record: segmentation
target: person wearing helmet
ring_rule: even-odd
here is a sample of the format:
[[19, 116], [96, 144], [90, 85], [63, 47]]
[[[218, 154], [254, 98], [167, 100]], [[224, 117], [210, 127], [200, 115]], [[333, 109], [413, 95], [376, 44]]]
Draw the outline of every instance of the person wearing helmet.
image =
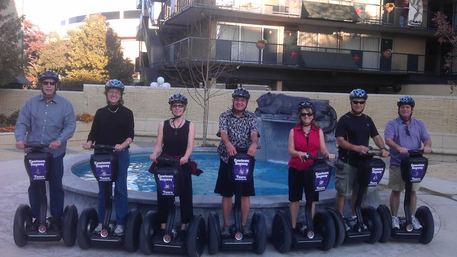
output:
[[342, 168], [337, 169], [335, 187], [337, 192], [336, 199], [337, 208], [343, 216], [343, 212], [345, 201], [345, 196], [352, 193], [352, 218], [355, 219], [355, 201], [357, 193], [355, 189], [357, 188], [356, 180], [357, 166], [360, 154], [367, 154], [370, 136], [375, 143], [382, 151], [382, 156], [386, 157], [388, 155], [383, 138], [379, 134], [377, 129], [372, 119], [367, 115], [363, 113], [368, 96], [365, 90], [361, 89], [353, 89], [349, 96], [351, 111], [345, 114], [338, 120], [335, 133], [336, 140], [338, 147], [339, 162], [343, 163]]
[[[117, 177], [115, 183], [114, 197], [116, 217], [117, 222], [114, 233], [119, 236], [124, 235], [124, 228], [128, 211], [127, 178], [127, 172], [130, 162], [129, 145], [133, 142], [134, 136], [134, 123], [133, 112], [123, 105], [123, 98], [124, 86], [122, 82], [116, 79], [112, 79], [107, 81], [104, 92], [107, 103], [107, 105], [97, 110], [93, 121], [91, 129], [86, 142], [83, 146], [84, 149], [90, 149], [93, 144], [106, 145], [113, 145], [115, 150], [114, 154], [118, 157], [118, 166]], [[95, 229], [96, 232], [100, 232], [102, 228], [102, 222], [104, 219], [105, 207], [104, 190], [103, 185], [99, 183], [98, 206], [98, 219], [100, 222]]]
[[[181, 166], [179, 184], [180, 192], [179, 196], [180, 200], [181, 223], [181, 229], [185, 231], [193, 216], [192, 189], [192, 184], [191, 173], [189, 163], [189, 158], [193, 150], [195, 134], [195, 127], [193, 122], [187, 120], [183, 117], [187, 107], [188, 101], [186, 97], [179, 93], [174, 93], [168, 100], [172, 117], [159, 123], [156, 142], [153, 152], [150, 156], [150, 160], [155, 163], [160, 155], [175, 157], [179, 158], [179, 162]], [[157, 193], [157, 198], [158, 220], [161, 225], [161, 229], [165, 229], [169, 208], [174, 201], [174, 198], [164, 197]]]
[[319, 200], [319, 193], [314, 191], [314, 173], [310, 169], [314, 163], [314, 160], [308, 157], [317, 157], [318, 153], [322, 154], [326, 159], [333, 160], [335, 155], [329, 153], [326, 147], [325, 140], [323, 132], [315, 122], [315, 110], [313, 105], [309, 100], [305, 100], [298, 105], [298, 117], [299, 121], [294, 128], [290, 130], [288, 141], [288, 151], [291, 157], [288, 162], [289, 169], [288, 172], [289, 203], [291, 223], [292, 228], [297, 231], [304, 231], [305, 228], [296, 226], [297, 222], [297, 218], [300, 206], [299, 202], [302, 198], [303, 192], [305, 192], [306, 200], [307, 204], [311, 203], [311, 213], [314, 217], [315, 206], [315, 202]]
[[[392, 190], [390, 197], [390, 206], [392, 217], [392, 228], [400, 229], [399, 218], [397, 217], [400, 201], [400, 193], [405, 189], [405, 184], [401, 177], [400, 165], [401, 160], [408, 157], [408, 150], [412, 150], [423, 149], [424, 153], [430, 153], [432, 142], [428, 131], [423, 121], [416, 119], [412, 117], [415, 101], [411, 96], [401, 96], [397, 103], [398, 113], [398, 117], [388, 122], [385, 128], [384, 135], [387, 144], [390, 148], [390, 155], [391, 153], [389, 172], [389, 186]], [[417, 199], [416, 192], [420, 187], [420, 183], [413, 183], [412, 186], [410, 209], [412, 214], [416, 212], [416, 203]], [[415, 230], [422, 228], [420, 223], [413, 214], [412, 218], [412, 224]]]
[[[249, 155], [255, 157], [257, 148], [258, 134], [257, 122], [255, 114], [246, 110], [250, 96], [249, 92], [242, 88], [236, 88], [232, 94], [232, 108], [222, 113], [219, 117], [219, 129], [221, 140], [218, 148], [218, 152], [220, 156], [220, 163], [217, 181], [214, 192], [220, 194], [222, 198], [223, 222], [222, 235], [229, 236], [229, 221], [232, 208], [232, 200], [235, 190], [235, 185], [232, 179], [228, 162], [230, 157], [235, 156], [239, 151], [243, 151]], [[247, 226], [247, 221], [250, 208], [250, 196], [255, 196], [254, 183], [252, 179], [251, 181], [243, 184], [241, 202], [241, 222], [243, 226], [244, 233], [247, 234], [251, 233], [249, 226]]]
[[[63, 161], [66, 151], [66, 142], [73, 136], [76, 126], [76, 120], [72, 104], [66, 99], [56, 93], [59, 75], [52, 71], [45, 71], [39, 76], [38, 81], [41, 88], [41, 94], [30, 98], [21, 109], [16, 124], [15, 134], [16, 142], [16, 148], [20, 149], [24, 149], [26, 145], [35, 144], [47, 144], [52, 154], [51, 167], [49, 175], [50, 203], [50, 210], [53, 218], [52, 224], [60, 227], [62, 220], [64, 200], [64, 193], [62, 185], [63, 167]], [[38, 222], [37, 217], [39, 217], [40, 204], [38, 196], [39, 187], [31, 183], [28, 190], [30, 203], [32, 211], [33, 222]]]

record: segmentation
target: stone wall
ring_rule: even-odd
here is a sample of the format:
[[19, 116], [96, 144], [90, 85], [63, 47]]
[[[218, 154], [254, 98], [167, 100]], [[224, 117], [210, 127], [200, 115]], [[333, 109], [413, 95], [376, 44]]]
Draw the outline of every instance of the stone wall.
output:
[[[180, 92], [188, 96], [189, 100], [186, 117], [196, 123], [197, 139], [202, 136], [202, 125], [203, 109], [191, 99], [195, 94], [195, 90], [179, 89], [175, 88], [167, 89], [155, 89], [144, 87], [127, 87], [124, 95], [125, 105], [134, 111], [135, 121], [135, 131], [137, 136], [155, 136], [157, 132], [157, 123], [170, 117], [170, 110], [167, 102], [170, 95], [175, 92]], [[433, 147], [436, 152], [457, 154], [457, 98], [453, 96], [437, 96], [415, 95], [416, 105], [414, 116], [425, 121], [433, 137]], [[75, 109], [75, 113], [80, 114], [86, 112], [92, 114], [99, 108], [105, 105], [104, 87], [99, 85], [84, 85], [84, 92], [73, 92], [63, 91], [59, 93], [71, 101]], [[396, 102], [399, 95], [371, 94], [370, 93], [365, 112], [372, 117], [378, 127], [381, 131], [388, 120], [397, 116]], [[220, 113], [231, 107], [231, 90], [218, 90], [211, 91], [216, 95], [211, 98], [208, 133], [210, 139], [217, 140], [215, 135], [218, 127], [218, 117]], [[40, 92], [35, 90], [28, 90], [0, 89], [0, 113], [7, 115], [19, 109], [28, 98]], [[327, 99], [337, 112], [339, 117], [350, 109], [348, 94], [332, 93], [292, 92], [280, 92], [286, 94], [296, 96], [304, 96], [315, 99]], [[256, 107], [255, 100], [266, 91], [251, 91], [251, 101], [247, 109], [253, 111]], [[78, 128], [82, 131], [75, 139], [80, 140], [85, 138], [84, 134], [88, 130], [88, 126], [80, 124]]]

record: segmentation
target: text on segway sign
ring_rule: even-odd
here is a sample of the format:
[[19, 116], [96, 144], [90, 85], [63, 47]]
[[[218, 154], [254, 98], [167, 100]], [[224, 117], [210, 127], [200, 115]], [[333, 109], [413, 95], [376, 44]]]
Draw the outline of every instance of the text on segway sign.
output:
[[369, 182], [368, 186], [370, 187], [377, 186], [381, 180], [383, 176], [384, 170], [386, 169], [382, 168], [377, 168], [373, 167], [372, 169], [371, 167], [371, 172], [369, 180]]
[[161, 194], [167, 196], [173, 196], [174, 194], [174, 176], [172, 175], [166, 175], [158, 174], [159, 186], [160, 186]]
[[236, 181], [247, 181], [248, 179], [249, 166], [250, 160], [246, 159], [236, 159], [235, 157], [234, 162], [233, 173], [235, 182]]
[[421, 163], [419, 164], [412, 164], [410, 165], [411, 169], [411, 176], [410, 180], [412, 183], [419, 182], [423, 179], [425, 171], [425, 164]]
[[94, 161], [97, 176], [99, 179], [99, 181], [111, 181], [111, 161]]
[[45, 166], [46, 164], [46, 160], [28, 160], [30, 167], [33, 181], [34, 180], [44, 180], [46, 177], [46, 170]]
[[328, 185], [330, 177], [330, 171], [328, 170], [324, 170], [320, 171], [316, 171], [315, 174], [315, 190], [316, 192], [325, 191]]

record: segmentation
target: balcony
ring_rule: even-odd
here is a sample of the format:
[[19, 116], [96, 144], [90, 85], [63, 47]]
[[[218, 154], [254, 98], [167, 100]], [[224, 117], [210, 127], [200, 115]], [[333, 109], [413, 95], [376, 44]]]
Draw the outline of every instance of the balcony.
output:
[[179, 16], [180, 14], [185, 13], [190, 16], [181, 21], [189, 21], [193, 20], [192, 16], [200, 15], [201, 10], [195, 13], [188, 10], [197, 9], [202, 9], [210, 14], [219, 15], [230, 17], [239, 17], [232, 12], [249, 12], [260, 16], [251, 16], [260, 19], [267, 19], [262, 15], [287, 18], [292, 18], [296, 21], [302, 19], [312, 19], [334, 21], [362, 24], [367, 24], [384, 26], [389, 28], [423, 30], [427, 30], [427, 24], [428, 10], [423, 10], [422, 15], [423, 19], [421, 23], [412, 24], [411, 22], [408, 26], [408, 8], [399, 7], [387, 8], [382, 5], [382, 0], [377, 4], [366, 3], [364, 0], [330, 0], [317, 2], [312, 0], [260, 0], [256, 1], [242, 0], [178, 0], [172, 5], [164, 5], [164, 18], [165, 22]]
[[180, 65], [189, 61], [194, 62], [199, 62], [206, 61], [238, 65], [243, 64], [257, 67], [291, 69], [343, 70], [362, 72], [366, 71], [377, 72], [400, 73], [424, 73], [424, 68], [425, 56], [421, 55], [411, 54], [373, 51], [304, 46], [296, 46], [277, 44], [266, 44], [263, 48], [259, 48], [258, 42], [235, 41], [192, 37], [189, 37], [168, 45], [164, 49], [165, 55], [162, 64], [170, 66]]

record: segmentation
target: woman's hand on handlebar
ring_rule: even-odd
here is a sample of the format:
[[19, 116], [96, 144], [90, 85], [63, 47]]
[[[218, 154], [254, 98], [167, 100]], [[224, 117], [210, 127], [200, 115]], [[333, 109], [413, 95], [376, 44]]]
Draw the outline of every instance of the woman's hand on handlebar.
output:
[[188, 163], [189, 159], [188, 157], [184, 156], [182, 157], [181, 157], [179, 161], [180, 161], [180, 165], [184, 165], [184, 164]]
[[125, 147], [121, 144], [116, 144], [114, 147], [114, 151], [122, 151]]
[[326, 158], [327, 159], [331, 161], [335, 160], [336, 159], [336, 155], [334, 154], [327, 153]]
[[150, 154], [149, 159], [153, 162], [157, 162], [157, 155], [155, 153], [151, 153], [153, 154]]

